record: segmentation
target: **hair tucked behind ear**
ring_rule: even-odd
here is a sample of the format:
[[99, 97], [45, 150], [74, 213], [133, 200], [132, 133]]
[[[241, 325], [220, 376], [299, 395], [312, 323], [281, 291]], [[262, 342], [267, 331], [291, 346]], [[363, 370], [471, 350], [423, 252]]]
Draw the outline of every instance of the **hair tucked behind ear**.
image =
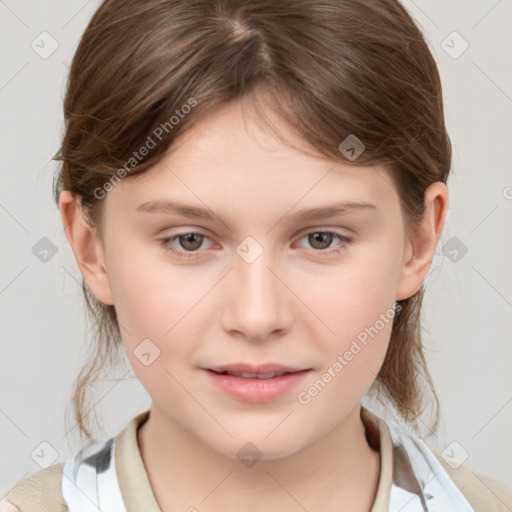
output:
[[[451, 147], [444, 120], [441, 84], [436, 64], [418, 27], [397, 0], [105, 0], [94, 14], [79, 43], [70, 68], [64, 105], [65, 131], [60, 150], [54, 159], [62, 162], [53, 187], [56, 202], [61, 190], [69, 190], [81, 201], [91, 223], [102, 237], [102, 199], [110, 181], [143, 173], [161, 159], [174, 140], [215, 108], [242, 97], [255, 102], [261, 92], [268, 101], [267, 105], [319, 153], [350, 166], [383, 165], [388, 170], [399, 195], [408, 234], [425, 212], [424, 195], [428, 186], [438, 180], [446, 183], [450, 169]], [[439, 403], [427, 369], [422, 346], [420, 319], [423, 286], [412, 296], [402, 301], [403, 308], [394, 320], [389, 349], [373, 388], [413, 425], [430, 403], [435, 410], [434, 433], [439, 419]], [[100, 303], [83, 282], [84, 295], [95, 328], [93, 349], [94, 355], [78, 377], [72, 402], [80, 431], [91, 438], [86, 411], [88, 389], [118, 353], [121, 342], [115, 307]], [[366, 145], [362, 154], [352, 163], [341, 154], [338, 145], [353, 133]], [[136, 150], [149, 146], [149, 137], [155, 143], [144, 156]], [[422, 393], [422, 380], [427, 383], [429, 395]]]

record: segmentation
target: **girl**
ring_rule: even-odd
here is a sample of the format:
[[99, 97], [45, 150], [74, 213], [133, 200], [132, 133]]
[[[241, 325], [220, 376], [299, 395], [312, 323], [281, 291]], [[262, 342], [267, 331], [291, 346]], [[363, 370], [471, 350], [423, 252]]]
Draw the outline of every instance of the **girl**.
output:
[[[74, 397], [77, 423], [91, 442], [68, 460], [25, 478], [6, 496], [1, 511], [268, 511], [481, 511], [512, 509], [512, 491], [497, 480], [475, 473], [420, 437], [421, 413], [430, 406], [436, 415], [429, 432], [436, 433], [439, 406], [427, 369], [420, 336], [420, 314], [425, 280], [446, 220], [451, 149], [444, 122], [440, 79], [434, 60], [417, 26], [397, 0], [105, 0], [90, 21], [72, 62], [64, 108], [67, 129], [57, 158], [62, 164], [54, 189], [66, 234], [82, 274], [85, 298], [97, 326], [97, 355], [80, 375]], [[151, 408], [134, 417], [117, 436], [95, 441], [85, 420], [87, 391], [97, 373], [121, 348], [152, 400]], [[388, 423], [361, 404], [364, 396], [375, 396], [402, 420]]]

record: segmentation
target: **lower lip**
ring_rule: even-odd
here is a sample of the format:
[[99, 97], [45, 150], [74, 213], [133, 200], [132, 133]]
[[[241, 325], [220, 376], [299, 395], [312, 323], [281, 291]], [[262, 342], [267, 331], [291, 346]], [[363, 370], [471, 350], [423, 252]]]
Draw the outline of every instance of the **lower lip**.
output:
[[243, 401], [260, 403], [271, 401], [283, 395], [299, 384], [311, 370], [306, 370], [282, 375], [267, 379], [247, 378], [239, 377], [231, 375], [217, 373], [211, 370], [204, 370], [209, 376], [212, 382], [220, 389], [230, 395]]

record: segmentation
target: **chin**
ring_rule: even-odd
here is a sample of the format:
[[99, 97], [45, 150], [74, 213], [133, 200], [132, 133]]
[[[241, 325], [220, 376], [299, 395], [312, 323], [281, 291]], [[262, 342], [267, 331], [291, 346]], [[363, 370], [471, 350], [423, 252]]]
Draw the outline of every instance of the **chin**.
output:
[[252, 433], [247, 431], [242, 431], [238, 434], [231, 430], [232, 438], [214, 439], [202, 440], [215, 451], [223, 456], [238, 460], [247, 467], [251, 467], [259, 461], [282, 459], [292, 455], [296, 453], [307, 444], [306, 440], [301, 440], [295, 439], [283, 431], [281, 434], [273, 433], [266, 437], [269, 430], [263, 427], [260, 432], [252, 429]]

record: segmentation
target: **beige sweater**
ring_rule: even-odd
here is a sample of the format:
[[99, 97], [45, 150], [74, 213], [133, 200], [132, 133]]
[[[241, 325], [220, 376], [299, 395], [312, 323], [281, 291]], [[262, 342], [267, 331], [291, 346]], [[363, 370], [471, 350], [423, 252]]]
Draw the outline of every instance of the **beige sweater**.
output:
[[[116, 437], [115, 448], [115, 467], [122, 496], [127, 512], [161, 512], [153, 493], [141, 455], [137, 439], [137, 429], [148, 419], [150, 410], [146, 410], [134, 417]], [[67, 512], [68, 509], [61, 493], [61, 485], [63, 462], [26, 477], [16, 485], [0, 503], [0, 512]], [[393, 482], [407, 489], [408, 479], [408, 471], [406, 461], [401, 460], [392, 443], [392, 439], [387, 424], [380, 418], [362, 406], [361, 417], [366, 429], [368, 440], [371, 446], [380, 451], [381, 463], [379, 482], [376, 497], [371, 512], [388, 512], [391, 486]], [[432, 444], [427, 443], [450, 477], [466, 498], [476, 512], [512, 512], [512, 489], [492, 478], [475, 472], [463, 465], [454, 469], [443, 460], [439, 451]]]

